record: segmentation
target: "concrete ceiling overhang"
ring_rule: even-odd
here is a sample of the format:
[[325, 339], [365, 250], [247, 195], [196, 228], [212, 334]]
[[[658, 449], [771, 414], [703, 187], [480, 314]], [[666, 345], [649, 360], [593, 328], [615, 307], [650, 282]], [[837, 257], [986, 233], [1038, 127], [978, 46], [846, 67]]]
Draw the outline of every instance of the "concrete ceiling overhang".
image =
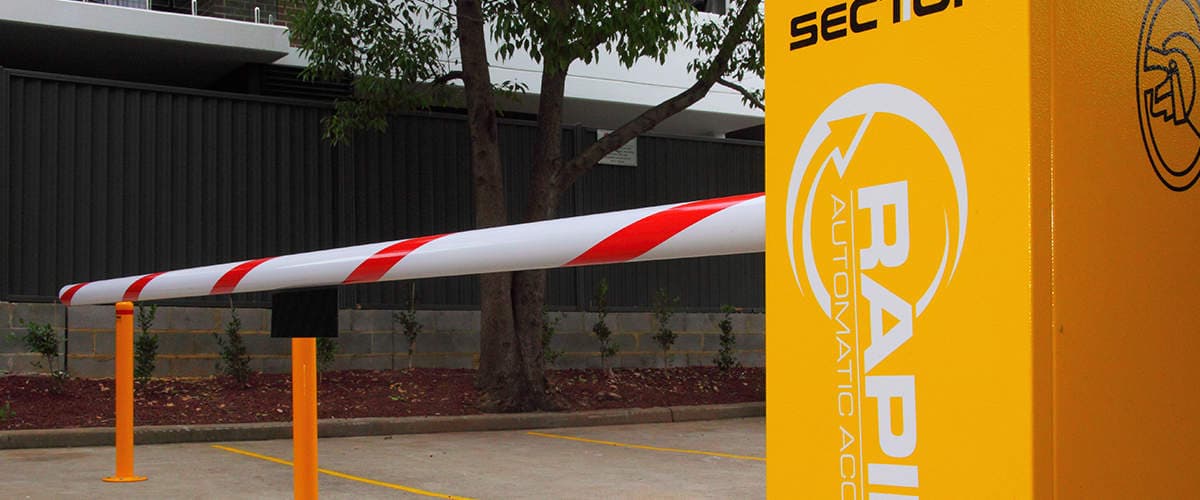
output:
[[139, 81], [168, 85], [203, 86], [215, 81], [247, 63], [270, 63], [288, 54], [289, 45], [285, 27], [61, 0], [2, 0], [0, 4], [0, 66], [111, 79]]

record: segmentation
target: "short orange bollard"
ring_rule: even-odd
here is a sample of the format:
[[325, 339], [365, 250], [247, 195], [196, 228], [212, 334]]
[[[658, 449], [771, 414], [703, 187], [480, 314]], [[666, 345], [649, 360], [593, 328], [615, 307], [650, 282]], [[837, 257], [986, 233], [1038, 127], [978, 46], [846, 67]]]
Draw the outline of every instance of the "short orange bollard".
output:
[[293, 445], [294, 498], [300, 500], [317, 499], [318, 495], [317, 408], [316, 338], [292, 338]]
[[115, 403], [116, 421], [115, 439], [116, 455], [116, 475], [102, 479], [107, 482], [132, 482], [145, 481], [147, 477], [134, 475], [133, 428], [133, 302], [118, 302], [116, 306], [115, 339]]

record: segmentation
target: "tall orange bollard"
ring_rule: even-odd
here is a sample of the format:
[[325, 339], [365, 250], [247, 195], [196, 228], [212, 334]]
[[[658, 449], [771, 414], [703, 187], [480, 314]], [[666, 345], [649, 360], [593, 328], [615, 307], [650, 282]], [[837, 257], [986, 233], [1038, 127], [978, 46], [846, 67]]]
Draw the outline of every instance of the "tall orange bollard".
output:
[[294, 473], [294, 497], [298, 500], [318, 499], [317, 404], [316, 352], [316, 338], [292, 338], [292, 370]]
[[118, 302], [116, 306], [115, 339], [115, 389], [116, 437], [115, 441], [116, 453], [116, 475], [102, 479], [107, 482], [132, 482], [145, 481], [147, 477], [134, 475], [133, 428], [133, 302]]

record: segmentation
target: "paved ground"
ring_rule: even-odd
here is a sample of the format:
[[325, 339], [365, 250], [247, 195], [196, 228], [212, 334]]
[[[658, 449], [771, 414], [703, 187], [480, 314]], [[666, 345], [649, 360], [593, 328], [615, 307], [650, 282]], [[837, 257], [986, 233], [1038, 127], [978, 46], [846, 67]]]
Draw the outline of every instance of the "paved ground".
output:
[[[763, 417], [745, 419], [523, 431], [435, 434], [327, 439], [320, 440], [320, 489], [323, 498], [419, 498], [428, 496], [486, 498], [756, 498], [765, 497], [765, 433]], [[137, 446], [135, 471], [151, 479], [142, 483], [112, 484], [99, 481], [114, 470], [112, 447], [15, 450], [0, 450], [0, 484], [5, 498], [291, 498], [292, 470], [283, 463], [291, 458], [291, 441], [244, 442]]]

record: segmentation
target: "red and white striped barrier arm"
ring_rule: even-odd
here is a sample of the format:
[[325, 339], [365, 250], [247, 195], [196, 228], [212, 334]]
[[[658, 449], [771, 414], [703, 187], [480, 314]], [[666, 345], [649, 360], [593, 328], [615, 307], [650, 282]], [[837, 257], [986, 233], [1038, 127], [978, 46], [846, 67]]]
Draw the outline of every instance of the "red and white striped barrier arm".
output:
[[109, 304], [121, 301], [154, 300], [298, 288], [537, 269], [763, 252], [765, 245], [765, 197], [760, 193], [699, 201], [392, 241], [67, 285], [60, 290], [59, 299], [65, 305]]

